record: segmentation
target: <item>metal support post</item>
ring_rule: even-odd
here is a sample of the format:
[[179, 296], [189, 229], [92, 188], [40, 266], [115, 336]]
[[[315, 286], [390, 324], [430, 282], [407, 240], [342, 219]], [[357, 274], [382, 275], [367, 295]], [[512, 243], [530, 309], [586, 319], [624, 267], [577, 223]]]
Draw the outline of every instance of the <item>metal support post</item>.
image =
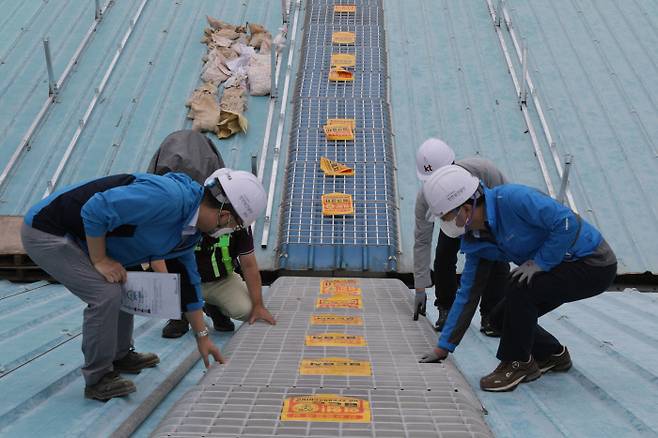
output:
[[495, 12], [495, 18], [496, 16], [495, 25], [498, 27], [500, 27], [503, 21], [503, 1], [505, 0], [499, 0], [498, 2], [498, 6]]
[[573, 156], [570, 154], [566, 154], [560, 188], [558, 196], [558, 202], [563, 203], [567, 189], [568, 181], [570, 170], [573, 160]]
[[49, 89], [49, 95], [56, 95], [58, 91], [57, 87], [57, 83], [54, 76], [52, 64], [51, 54], [49, 44], [49, 40], [47, 37], [43, 39], [43, 43], [45, 54], [47, 71], [48, 75]]
[[519, 96], [520, 105], [527, 105], [527, 82], [528, 60], [528, 54], [527, 45], [525, 39], [523, 41], [522, 68], [522, 75], [520, 83], [521, 89]]
[[288, 22], [287, 4], [288, 0], [281, 0], [281, 5], [282, 23], [285, 24]]
[[95, 20], [99, 21], [102, 15], [101, 11], [100, 0], [95, 0]]
[[277, 55], [277, 51], [276, 46], [271, 48], [271, 88], [270, 97], [276, 99], [278, 94], [277, 85], [276, 63]]

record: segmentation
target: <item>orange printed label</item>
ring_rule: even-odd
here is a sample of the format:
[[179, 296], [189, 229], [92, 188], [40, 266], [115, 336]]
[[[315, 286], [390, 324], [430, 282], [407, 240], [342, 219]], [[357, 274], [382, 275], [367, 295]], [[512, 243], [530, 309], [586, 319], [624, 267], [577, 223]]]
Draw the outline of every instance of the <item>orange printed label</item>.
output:
[[320, 288], [320, 294], [339, 295], [344, 295], [361, 296], [361, 288], [356, 286], [358, 284], [357, 280], [347, 279], [326, 279], [321, 281]]
[[355, 13], [356, 11], [356, 5], [352, 4], [348, 4], [350, 5], [335, 5], [334, 8], [334, 12], [337, 13]]
[[328, 347], [333, 346], [343, 346], [347, 347], [354, 346], [366, 346], [367, 343], [364, 337], [359, 335], [350, 335], [342, 333], [321, 333], [323, 334], [310, 335], [306, 336], [306, 346]]
[[329, 159], [325, 157], [321, 157], [320, 164], [321, 169], [326, 175], [331, 176], [353, 176], [355, 171], [351, 168], [343, 164]]
[[341, 118], [335, 118], [331, 119], [327, 119], [326, 125], [344, 125], [346, 124], [351, 126], [352, 130], [356, 130], [356, 123], [355, 119]]
[[356, 58], [354, 54], [335, 53], [331, 55], [331, 66], [336, 67], [351, 67], [355, 66], [356, 62]]
[[354, 74], [353, 72], [341, 67], [331, 67], [329, 74], [329, 81], [345, 82], [354, 81]]
[[336, 193], [331, 193], [322, 195], [322, 212], [324, 216], [345, 215], [350, 215], [354, 213], [352, 200], [352, 196], [348, 194]]
[[[349, 141], [354, 140], [354, 135], [353, 130], [350, 124], [336, 124], [332, 125], [324, 125], [323, 130], [327, 139], [331, 141], [336, 141], [340, 140]], [[341, 164], [343, 168], [350, 169], [345, 166]]]
[[316, 301], [316, 308], [339, 309], [363, 309], [361, 297], [357, 297], [346, 295], [332, 295], [326, 298], [318, 298]]
[[334, 32], [332, 35], [332, 44], [338, 44], [351, 45], [355, 43], [356, 38], [355, 33], [351, 32]]
[[325, 313], [327, 314], [315, 314], [310, 317], [310, 325], [339, 325], [362, 326], [363, 324], [363, 319], [359, 316], [341, 315]]
[[367, 400], [331, 394], [319, 394], [317, 395], [290, 397], [285, 399], [280, 418], [283, 421], [329, 422], [371, 423], [371, 415], [369, 403]]
[[300, 362], [299, 375], [327, 375], [350, 376], [372, 376], [370, 361], [355, 360], [347, 358], [337, 358], [333, 357], [331, 358], [305, 359]]

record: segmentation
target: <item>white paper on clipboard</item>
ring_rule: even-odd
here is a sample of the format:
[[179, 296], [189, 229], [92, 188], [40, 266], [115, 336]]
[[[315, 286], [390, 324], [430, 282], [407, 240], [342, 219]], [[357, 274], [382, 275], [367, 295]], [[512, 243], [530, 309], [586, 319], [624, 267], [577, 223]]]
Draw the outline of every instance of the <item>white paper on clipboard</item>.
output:
[[132, 314], [155, 318], [170, 319], [181, 319], [181, 296], [179, 274], [146, 272], [136, 272], [128, 271], [127, 280], [122, 286], [123, 290], [122, 297], [121, 310]]

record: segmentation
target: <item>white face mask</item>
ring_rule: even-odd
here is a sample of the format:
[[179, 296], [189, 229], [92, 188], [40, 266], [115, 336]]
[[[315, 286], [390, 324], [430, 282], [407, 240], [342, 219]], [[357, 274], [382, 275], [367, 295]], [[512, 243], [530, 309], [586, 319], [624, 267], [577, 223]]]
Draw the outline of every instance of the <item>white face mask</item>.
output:
[[220, 237], [220, 236], [233, 233], [234, 229], [229, 227], [224, 227], [226, 228], [216, 228], [212, 231], [208, 233], [209, 236], [215, 239]]
[[457, 238], [461, 236], [467, 232], [465, 226], [460, 227], [456, 224], [457, 214], [452, 220], [448, 221], [440, 220], [440, 228], [443, 233], [447, 236], [453, 238]]

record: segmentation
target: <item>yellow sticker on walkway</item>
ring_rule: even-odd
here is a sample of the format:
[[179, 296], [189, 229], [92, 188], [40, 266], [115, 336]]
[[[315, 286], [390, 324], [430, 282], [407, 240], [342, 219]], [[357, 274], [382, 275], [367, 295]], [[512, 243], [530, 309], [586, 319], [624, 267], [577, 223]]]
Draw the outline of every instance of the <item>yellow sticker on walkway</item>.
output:
[[356, 11], [356, 5], [352, 4], [347, 4], [345, 5], [334, 5], [334, 13], [355, 13]]
[[315, 314], [310, 317], [310, 325], [339, 325], [362, 326], [364, 322], [360, 316], [340, 315], [327, 313], [325, 314]]
[[334, 32], [332, 35], [332, 44], [338, 44], [351, 45], [355, 43], [356, 37], [354, 32]]
[[305, 346], [312, 346], [324, 347], [337, 346], [343, 346], [347, 347], [354, 346], [366, 346], [367, 343], [364, 337], [359, 335], [350, 335], [342, 333], [321, 333], [323, 334], [310, 335], [306, 336]]
[[336, 53], [331, 54], [331, 67], [351, 67], [355, 66], [356, 62], [356, 58], [354, 54]]
[[326, 125], [343, 125], [347, 124], [351, 126], [352, 130], [356, 130], [356, 123], [355, 119], [349, 118], [334, 118], [330, 119], [327, 119]]
[[322, 194], [322, 214], [326, 216], [343, 215], [350, 215], [354, 213], [352, 201], [352, 196], [348, 194], [338, 193]]
[[299, 369], [299, 375], [326, 375], [349, 376], [372, 376], [371, 366], [369, 361], [357, 360], [346, 358], [341, 358], [331, 357], [329, 358], [307, 359], [302, 360]]
[[353, 279], [326, 279], [321, 281], [320, 288], [320, 294], [343, 295], [347, 295], [360, 296], [361, 292], [361, 288], [357, 286], [358, 281]]
[[333, 295], [326, 298], [318, 298], [316, 301], [316, 308], [339, 309], [362, 309], [363, 305], [361, 297], [357, 297], [346, 295]]
[[369, 402], [363, 399], [348, 397], [332, 394], [318, 394], [305, 396], [291, 397], [285, 399], [281, 414], [280, 421], [328, 422], [370, 423], [371, 419], [371, 415]]
[[354, 80], [354, 73], [351, 71], [341, 67], [331, 67], [329, 74], [329, 80], [337, 82], [350, 82]]
[[[354, 140], [354, 134], [352, 126], [349, 124], [334, 124], [332, 125], [324, 125], [323, 130], [325, 134], [326, 139], [332, 141], [349, 141]], [[340, 165], [346, 168], [346, 166]]]
[[343, 164], [329, 159], [325, 157], [321, 157], [320, 164], [321, 169], [326, 175], [331, 176], [353, 176], [355, 171], [351, 168]]

